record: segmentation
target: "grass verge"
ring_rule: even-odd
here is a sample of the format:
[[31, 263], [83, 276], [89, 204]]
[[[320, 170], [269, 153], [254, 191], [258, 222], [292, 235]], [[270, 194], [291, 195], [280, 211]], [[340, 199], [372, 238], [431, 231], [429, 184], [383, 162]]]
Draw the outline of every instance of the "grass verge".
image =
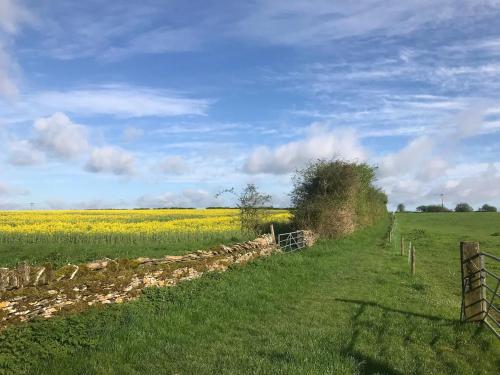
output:
[[151, 289], [136, 302], [12, 328], [0, 333], [0, 367], [4, 372], [114, 374], [160, 373], [184, 374], [243, 373], [323, 374], [328, 373], [440, 374], [499, 373], [500, 344], [490, 332], [474, 324], [458, 323], [460, 300], [457, 253], [455, 249], [421, 248], [419, 255], [434, 255], [433, 267], [439, 267], [439, 273], [426, 269], [427, 263], [421, 262], [415, 277], [408, 276], [406, 259], [386, 245], [387, 221], [375, 226], [339, 240], [321, 242], [307, 250], [257, 261], [244, 267], [236, 267], [223, 274], [214, 274], [168, 289]]
[[250, 235], [244, 235], [239, 232], [235, 232], [207, 234], [190, 234], [180, 235], [176, 240], [159, 242], [155, 241], [137, 241], [137, 243], [95, 244], [90, 243], [86, 244], [82, 243], [75, 244], [67, 243], [42, 243], [10, 244], [0, 243], [0, 266], [12, 267], [23, 261], [33, 264], [40, 264], [46, 262], [51, 262], [57, 267], [70, 263], [80, 263], [105, 258], [134, 258], [142, 256], [151, 257], [160, 257], [166, 255], [182, 255], [196, 250], [205, 249], [222, 244], [230, 245], [237, 242], [243, 242], [254, 238]]

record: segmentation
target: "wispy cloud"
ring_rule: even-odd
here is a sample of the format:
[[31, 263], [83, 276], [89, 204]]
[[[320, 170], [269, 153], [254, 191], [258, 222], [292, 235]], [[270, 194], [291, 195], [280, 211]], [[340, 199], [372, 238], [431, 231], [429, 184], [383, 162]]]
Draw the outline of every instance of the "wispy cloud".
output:
[[27, 9], [23, 4], [23, 1], [17, 0], [0, 0], [0, 29], [9, 34], [14, 34], [18, 33], [20, 28], [24, 23], [29, 22], [33, 20], [33, 15]]
[[43, 164], [46, 158], [45, 154], [41, 151], [37, 149], [36, 145], [30, 140], [19, 140], [10, 142], [9, 147], [9, 153], [8, 162], [13, 165], [18, 166], [27, 166]]
[[186, 174], [190, 172], [190, 168], [188, 164], [184, 158], [178, 155], [170, 156], [164, 158], [154, 167], [154, 171], [158, 171], [163, 174], [170, 174], [177, 175]]
[[95, 87], [77, 89], [65, 91], [46, 91], [35, 95], [28, 100], [47, 110], [56, 110], [83, 115], [108, 115], [120, 117], [145, 117], [149, 116], [162, 117], [188, 115], [205, 115], [210, 105], [210, 100], [186, 98], [175, 92], [123, 85], [100, 85]]
[[430, 1], [377, 1], [347, 2], [341, 3], [324, 0], [306, 1], [302, 0], [286, 1], [271, 1], [259, 0], [254, 3], [247, 15], [237, 25], [237, 31], [243, 35], [254, 38], [264, 43], [305, 46], [315, 46], [322, 45], [326, 42], [348, 37], [386, 35], [393, 36], [412, 32], [430, 24], [439, 24], [451, 20], [458, 22], [465, 19], [487, 14], [494, 8], [498, 8], [500, 4], [486, 0], [466, 1], [447, 0], [438, 2]]
[[0, 95], [11, 99], [19, 94], [18, 84], [19, 68], [17, 64], [6, 51], [5, 47], [2, 45], [2, 41], [0, 38]]
[[0, 181], [0, 196], [21, 195], [25, 195], [29, 194], [29, 191], [25, 189], [20, 188]]
[[9, 45], [13, 44], [13, 38], [20, 30], [23, 25], [32, 21], [34, 16], [23, 6], [22, 2], [13, 0], [0, 0], [0, 95], [9, 98], [15, 97], [19, 93], [18, 84], [20, 73], [20, 68], [15, 60], [8, 51]]
[[131, 126], [127, 126], [123, 131], [122, 137], [124, 141], [128, 143], [136, 141], [143, 137], [145, 133], [143, 129]]
[[394, 0], [384, 1], [367, 0], [358, 2], [333, 2], [326, 0], [307, 0], [278, 1], [256, 0], [245, 4], [231, 2], [215, 1], [205, 9], [195, 9], [189, 7], [189, 18], [182, 11], [188, 11], [187, 5], [181, 1], [128, 4], [117, 2], [99, 4], [100, 17], [95, 17], [91, 4], [81, 4], [75, 13], [74, 8], [62, 3], [57, 7], [51, 7], [49, 12], [41, 6], [37, 9], [51, 21], [45, 22], [44, 31], [47, 36], [43, 53], [62, 59], [90, 57], [112, 61], [138, 54], [151, 54], [200, 50], [215, 40], [242, 41], [253, 43], [314, 48], [336, 40], [355, 37], [399, 36], [413, 32], [430, 25], [436, 26], [450, 21], [457, 23], [487, 15], [500, 8], [498, 2], [486, 0], [445, 0], [437, 3], [429, 0], [420, 1], [412, 0], [403, 2]]
[[202, 38], [201, 31], [191, 27], [186, 27], [177, 29], [173, 29], [169, 27], [161, 27], [138, 34], [127, 43], [122, 46], [112, 46], [101, 55], [99, 58], [110, 61], [120, 59], [138, 54], [158, 54], [172, 52], [186, 52], [196, 50], [200, 48]]
[[216, 198], [214, 194], [202, 189], [185, 189], [179, 193], [165, 192], [167, 193], [148, 195], [144, 195], [138, 198], [136, 202], [138, 207], [149, 207], [153, 208], [172, 207], [189, 207], [202, 208], [210, 206], [222, 206], [225, 202], [220, 198]]

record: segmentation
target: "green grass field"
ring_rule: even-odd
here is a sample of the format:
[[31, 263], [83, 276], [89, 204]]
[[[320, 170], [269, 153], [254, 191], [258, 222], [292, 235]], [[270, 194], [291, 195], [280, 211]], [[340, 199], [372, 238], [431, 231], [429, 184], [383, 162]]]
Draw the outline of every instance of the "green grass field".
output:
[[421, 245], [458, 252], [458, 242], [463, 241], [476, 241], [480, 242], [481, 250], [498, 254], [500, 251], [500, 213], [484, 213], [473, 212], [469, 213], [413, 213], [397, 214], [397, 219], [400, 231]]
[[[447, 256], [453, 270], [459, 270], [459, 241], [471, 241], [480, 242], [480, 250], [500, 257], [500, 213], [481, 213], [473, 212], [471, 213], [410, 213], [400, 214], [396, 217], [398, 222], [394, 244], [395, 251], [399, 250], [400, 243], [398, 235], [401, 234], [405, 237], [406, 241], [411, 240], [416, 247], [417, 257], [417, 267], [420, 267], [422, 272], [429, 273], [433, 272], [442, 280], [449, 277], [447, 269], [441, 269], [441, 262], [434, 264], [434, 256], [428, 256], [430, 250], [443, 254], [434, 254], [440, 258]], [[500, 265], [487, 259], [486, 266], [500, 276]]]
[[26, 261], [31, 264], [39, 264], [45, 262], [51, 262], [58, 267], [70, 263], [80, 263], [105, 258], [134, 258], [142, 256], [155, 257], [161, 257], [165, 255], [182, 255], [196, 250], [205, 249], [222, 244], [230, 244], [249, 240], [251, 236], [235, 231], [226, 233], [218, 233], [207, 235], [192, 233], [181, 234], [175, 240], [162, 242], [156, 241], [141, 241], [137, 243], [97, 244], [87, 244], [83, 243], [73, 244], [65, 243], [61, 244], [53, 243], [31, 244], [0, 244], [0, 266], [9, 267], [14, 266], [20, 262]]
[[411, 374], [498, 374], [500, 369], [500, 343], [490, 331], [478, 325], [460, 323], [460, 275], [458, 255], [458, 241], [465, 239], [479, 240], [485, 250], [499, 254], [499, 237], [490, 235], [500, 230], [500, 214], [398, 214], [398, 227], [408, 239], [412, 235], [417, 248], [417, 275], [410, 277], [406, 257], [401, 257], [397, 248], [387, 244], [388, 220], [344, 239], [323, 241], [304, 251], [267, 258], [222, 274], [214, 274], [168, 289], [150, 289], [136, 302], [88, 311], [84, 313], [10, 328], [0, 333], [0, 371], [20, 373], [51, 374], [215, 374], [255, 373], [276, 374], [348, 374], [352, 373]]

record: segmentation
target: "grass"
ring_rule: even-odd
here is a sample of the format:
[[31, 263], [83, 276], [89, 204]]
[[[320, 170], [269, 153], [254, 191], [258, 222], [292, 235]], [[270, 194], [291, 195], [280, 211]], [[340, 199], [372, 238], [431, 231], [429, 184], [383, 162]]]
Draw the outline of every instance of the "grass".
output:
[[[500, 213], [477, 213], [479, 212], [463, 213], [458, 213], [413, 213], [397, 214], [397, 220], [401, 231], [407, 234], [413, 235], [420, 238], [425, 241], [421, 244], [427, 244], [435, 248], [445, 248], [458, 252], [458, 241], [476, 241], [480, 242], [481, 248], [484, 251], [500, 254]], [[419, 238], [414, 239], [418, 241]]]
[[[434, 264], [435, 256], [443, 257], [437, 251], [441, 252], [447, 256], [453, 271], [459, 270], [459, 241], [471, 241], [480, 242], [480, 250], [500, 257], [500, 238], [497, 234], [500, 230], [500, 213], [480, 213], [476, 212], [466, 213], [452, 213], [406, 213], [397, 215], [397, 234], [402, 234], [407, 241], [411, 240], [416, 247], [417, 257], [422, 272], [436, 274], [434, 277], [442, 282], [451, 275], [445, 269], [441, 269], [441, 262]], [[486, 259], [486, 266], [500, 275], [500, 265]], [[396, 252], [401, 244], [397, 235], [393, 244]], [[459, 278], [456, 282], [460, 285]], [[458, 276], [453, 273], [454, 278]]]
[[[83, 314], [12, 327], [0, 333], [0, 372], [72, 374], [137, 374], [155, 373], [188, 374], [281, 373], [285, 374], [366, 373], [401, 374], [443, 374], [498, 373], [500, 366], [500, 343], [490, 332], [478, 325], [458, 323], [460, 300], [457, 237], [437, 227], [445, 217], [410, 215], [398, 216], [400, 230], [408, 233], [422, 229], [426, 232], [418, 241], [417, 276], [408, 275], [407, 259], [386, 242], [388, 221], [336, 241], [323, 241], [304, 251], [259, 260], [244, 267], [236, 267], [223, 274], [214, 274], [168, 289], [149, 289], [137, 302], [88, 311]], [[470, 224], [477, 216], [448, 217], [465, 228], [473, 227], [475, 239], [497, 230], [497, 217], [480, 217], [482, 225]]]
[[25, 261], [31, 264], [40, 264], [46, 262], [51, 262], [56, 266], [61, 266], [68, 263], [78, 263], [100, 259], [105, 257], [114, 258], [133, 258], [141, 256], [156, 257], [167, 255], [181, 255], [195, 250], [206, 249], [221, 244], [230, 244], [247, 240], [255, 236], [244, 235], [237, 231], [232, 232], [200, 234], [194, 233], [178, 234], [172, 241], [140, 241], [136, 243], [101, 244], [90, 244], [80, 243], [76, 244], [66, 243], [52, 243], [12, 244], [0, 243], [0, 266], [14, 266], [20, 262]]

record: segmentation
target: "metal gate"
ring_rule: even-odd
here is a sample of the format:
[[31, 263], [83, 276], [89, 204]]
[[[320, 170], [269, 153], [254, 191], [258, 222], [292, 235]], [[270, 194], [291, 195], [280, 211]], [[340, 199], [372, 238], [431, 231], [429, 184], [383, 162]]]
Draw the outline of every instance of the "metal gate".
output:
[[304, 248], [306, 245], [305, 238], [303, 230], [293, 232], [280, 234], [278, 236], [278, 245], [282, 250], [286, 252], [290, 252], [298, 250]]
[[[500, 339], [500, 311], [499, 296], [500, 278], [492, 271], [500, 269], [500, 258], [488, 253], [479, 251], [479, 244], [477, 244], [477, 252], [470, 253], [461, 243], [462, 292], [462, 297], [461, 320], [466, 321], [481, 321]], [[485, 264], [488, 259], [488, 266]]]

